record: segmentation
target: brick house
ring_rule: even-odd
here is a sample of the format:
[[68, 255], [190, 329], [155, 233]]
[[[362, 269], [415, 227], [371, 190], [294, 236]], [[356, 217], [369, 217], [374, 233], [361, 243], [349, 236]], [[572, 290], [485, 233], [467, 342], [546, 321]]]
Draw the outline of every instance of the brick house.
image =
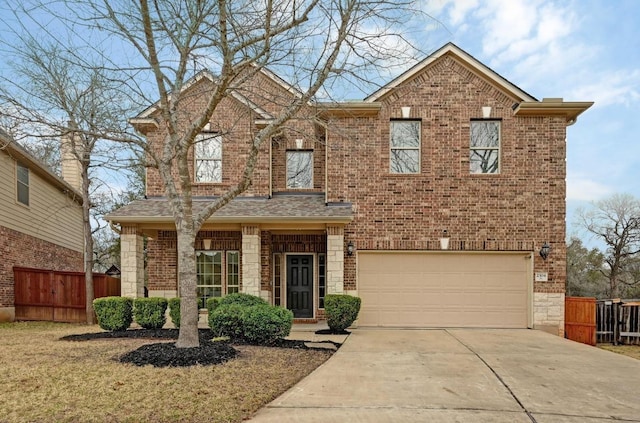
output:
[[13, 321], [15, 317], [13, 266], [46, 269], [60, 271], [83, 271], [83, 249], [84, 245], [81, 195], [72, 184], [80, 182], [77, 176], [77, 162], [63, 161], [63, 168], [72, 178], [67, 182], [53, 173], [14, 141], [5, 131], [0, 130], [0, 258], [0, 321]]
[[[592, 102], [566, 102], [558, 98], [536, 100], [453, 44], [446, 45], [362, 101], [308, 105], [270, 144], [263, 145], [251, 189], [211, 216], [197, 237], [196, 248], [199, 294], [203, 305], [206, 298], [241, 291], [261, 296], [271, 303], [292, 309], [297, 320], [323, 318], [323, 299], [327, 293], [346, 293], [360, 296], [364, 300], [358, 323], [365, 326], [538, 328], [562, 335], [566, 271], [565, 222], [566, 129]], [[238, 178], [252, 133], [278, 111], [278, 98], [295, 95], [295, 90], [271, 72], [262, 71], [230, 95], [211, 120], [190, 158], [194, 175], [194, 208], [202, 207], [207, 197], [220, 195]], [[176, 237], [171, 213], [156, 172], [147, 171], [147, 199], [135, 201], [106, 217], [122, 228], [122, 295], [140, 296], [143, 292], [142, 235], [148, 236], [148, 295], [177, 296]], [[131, 121], [151, 144], [162, 136], [153, 106]], [[188, 84], [195, 100], [213, 79], [203, 72]], [[552, 247], [547, 258], [539, 254], [543, 246]]]

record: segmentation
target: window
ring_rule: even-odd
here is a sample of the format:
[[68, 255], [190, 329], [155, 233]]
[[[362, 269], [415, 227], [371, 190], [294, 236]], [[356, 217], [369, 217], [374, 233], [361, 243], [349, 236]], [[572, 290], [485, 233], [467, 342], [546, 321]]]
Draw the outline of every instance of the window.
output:
[[324, 299], [326, 292], [326, 254], [318, 254], [318, 289], [319, 291], [318, 295], [319, 299], [319, 303], [318, 307], [321, 309], [324, 309]]
[[[239, 262], [239, 251], [227, 251], [226, 253], [219, 251], [210, 251], [196, 251], [197, 280], [197, 292], [199, 308], [206, 308], [206, 302], [209, 297], [221, 297], [228, 294], [239, 292], [240, 281]], [[225, 264], [223, 264], [223, 256], [225, 259]], [[226, 273], [222, 272], [226, 267]]]
[[222, 137], [217, 134], [206, 133], [197, 135], [195, 146], [195, 182], [204, 183], [218, 183], [222, 182]]
[[273, 258], [274, 268], [273, 278], [274, 298], [274, 305], [278, 306], [282, 306], [282, 297], [281, 292], [282, 274], [281, 276], [282, 267], [281, 266], [282, 258], [281, 254], [274, 254]]
[[482, 120], [480, 121], [471, 121], [470, 130], [470, 173], [475, 174], [494, 174], [499, 173], [500, 143], [500, 121], [495, 121]]
[[289, 189], [308, 189], [313, 188], [313, 151], [286, 151], [286, 187]]
[[400, 174], [415, 173], [419, 173], [420, 169], [420, 143], [421, 121], [404, 121], [392, 121], [390, 131], [390, 172]]
[[239, 292], [239, 251], [227, 251], [227, 294], [235, 293]]
[[27, 206], [29, 205], [29, 169], [25, 166], [19, 163], [17, 165], [17, 201]]

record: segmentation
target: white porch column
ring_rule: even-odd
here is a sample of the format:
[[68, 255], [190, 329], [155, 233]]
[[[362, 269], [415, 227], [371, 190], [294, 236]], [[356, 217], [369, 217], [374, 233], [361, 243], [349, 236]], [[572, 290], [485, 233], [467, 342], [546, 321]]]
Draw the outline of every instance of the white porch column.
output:
[[141, 233], [136, 226], [123, 226], [120, 237], [121, 239], [121, 296], [125, 297], [138, 298], [144, 296], [144, 268], [143, 245], [143, 238]]
[[327, 255], [326, 282], [327, 294], [344, 294], [344, 228], [341, 226], [327, 226]]
[[260, 297], [261, 279], [261, 250], [260, 228], [257, 226], [242, 226], [242, 292]]

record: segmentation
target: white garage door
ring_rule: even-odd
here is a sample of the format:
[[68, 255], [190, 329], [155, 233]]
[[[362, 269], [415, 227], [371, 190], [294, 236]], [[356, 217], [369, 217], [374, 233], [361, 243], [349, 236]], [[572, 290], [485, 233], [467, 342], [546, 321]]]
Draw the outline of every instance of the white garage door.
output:
[[532, 273], [529, 253], [504, 253], [488, 254], [484, 253], [392, 252], [359, 252], [357, 258], [358, 263], [357, 284], [358, 295], [363, 299], [358, 322], [361, 326], [412, 327], [473, 327], [526, 328], [528, 324], [529, 302], [529, 283]]

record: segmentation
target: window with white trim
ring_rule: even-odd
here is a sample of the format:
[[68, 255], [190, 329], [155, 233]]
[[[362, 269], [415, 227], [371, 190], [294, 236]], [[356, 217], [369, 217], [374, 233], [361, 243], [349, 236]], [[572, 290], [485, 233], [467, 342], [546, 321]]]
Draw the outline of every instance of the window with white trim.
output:
[[497, 120], [472, 120], [470, 124], [470, 173], [475, 174], [495, 174], [500, 173], [500, 166], [501, 122]]
[[414, 120], [398, 120], [396, 121], [391, 121], [390, 128], [390, 172], [398, 174], [412, 174], [420, 172], [421, 122]]
[[17, 201], [24, 205], [29, 206], [29, 197], [30, 185], [29, 178], [30, 180], [29, 168], [17, 162], [17, 171], [16, 185]]
[[326, 292], [326, 254], [322, 253], [323, 254], [318, 254], [318, 295], [319, 301], [318, 306], [321, 310], [325, 308], [324, 303]]
[[218, 183], [222, 182], [222, 135], [211, 133], [203, 133], [196, 136], [194, 151], [195, 175], [195, 182], [200, 183]]
[[199, 308], [206, 308], [206, 302], [208, 298], [215, 297], [221, 297], [228, 294], [239, 292], [240, 282], [240, 274], [239, 251], [219, 251], [201, 250], [196, 252], [197, 295]]
[[313, 188], [313, 151], [286, 151], [286, 187], [289, 189], [309, 189]]

